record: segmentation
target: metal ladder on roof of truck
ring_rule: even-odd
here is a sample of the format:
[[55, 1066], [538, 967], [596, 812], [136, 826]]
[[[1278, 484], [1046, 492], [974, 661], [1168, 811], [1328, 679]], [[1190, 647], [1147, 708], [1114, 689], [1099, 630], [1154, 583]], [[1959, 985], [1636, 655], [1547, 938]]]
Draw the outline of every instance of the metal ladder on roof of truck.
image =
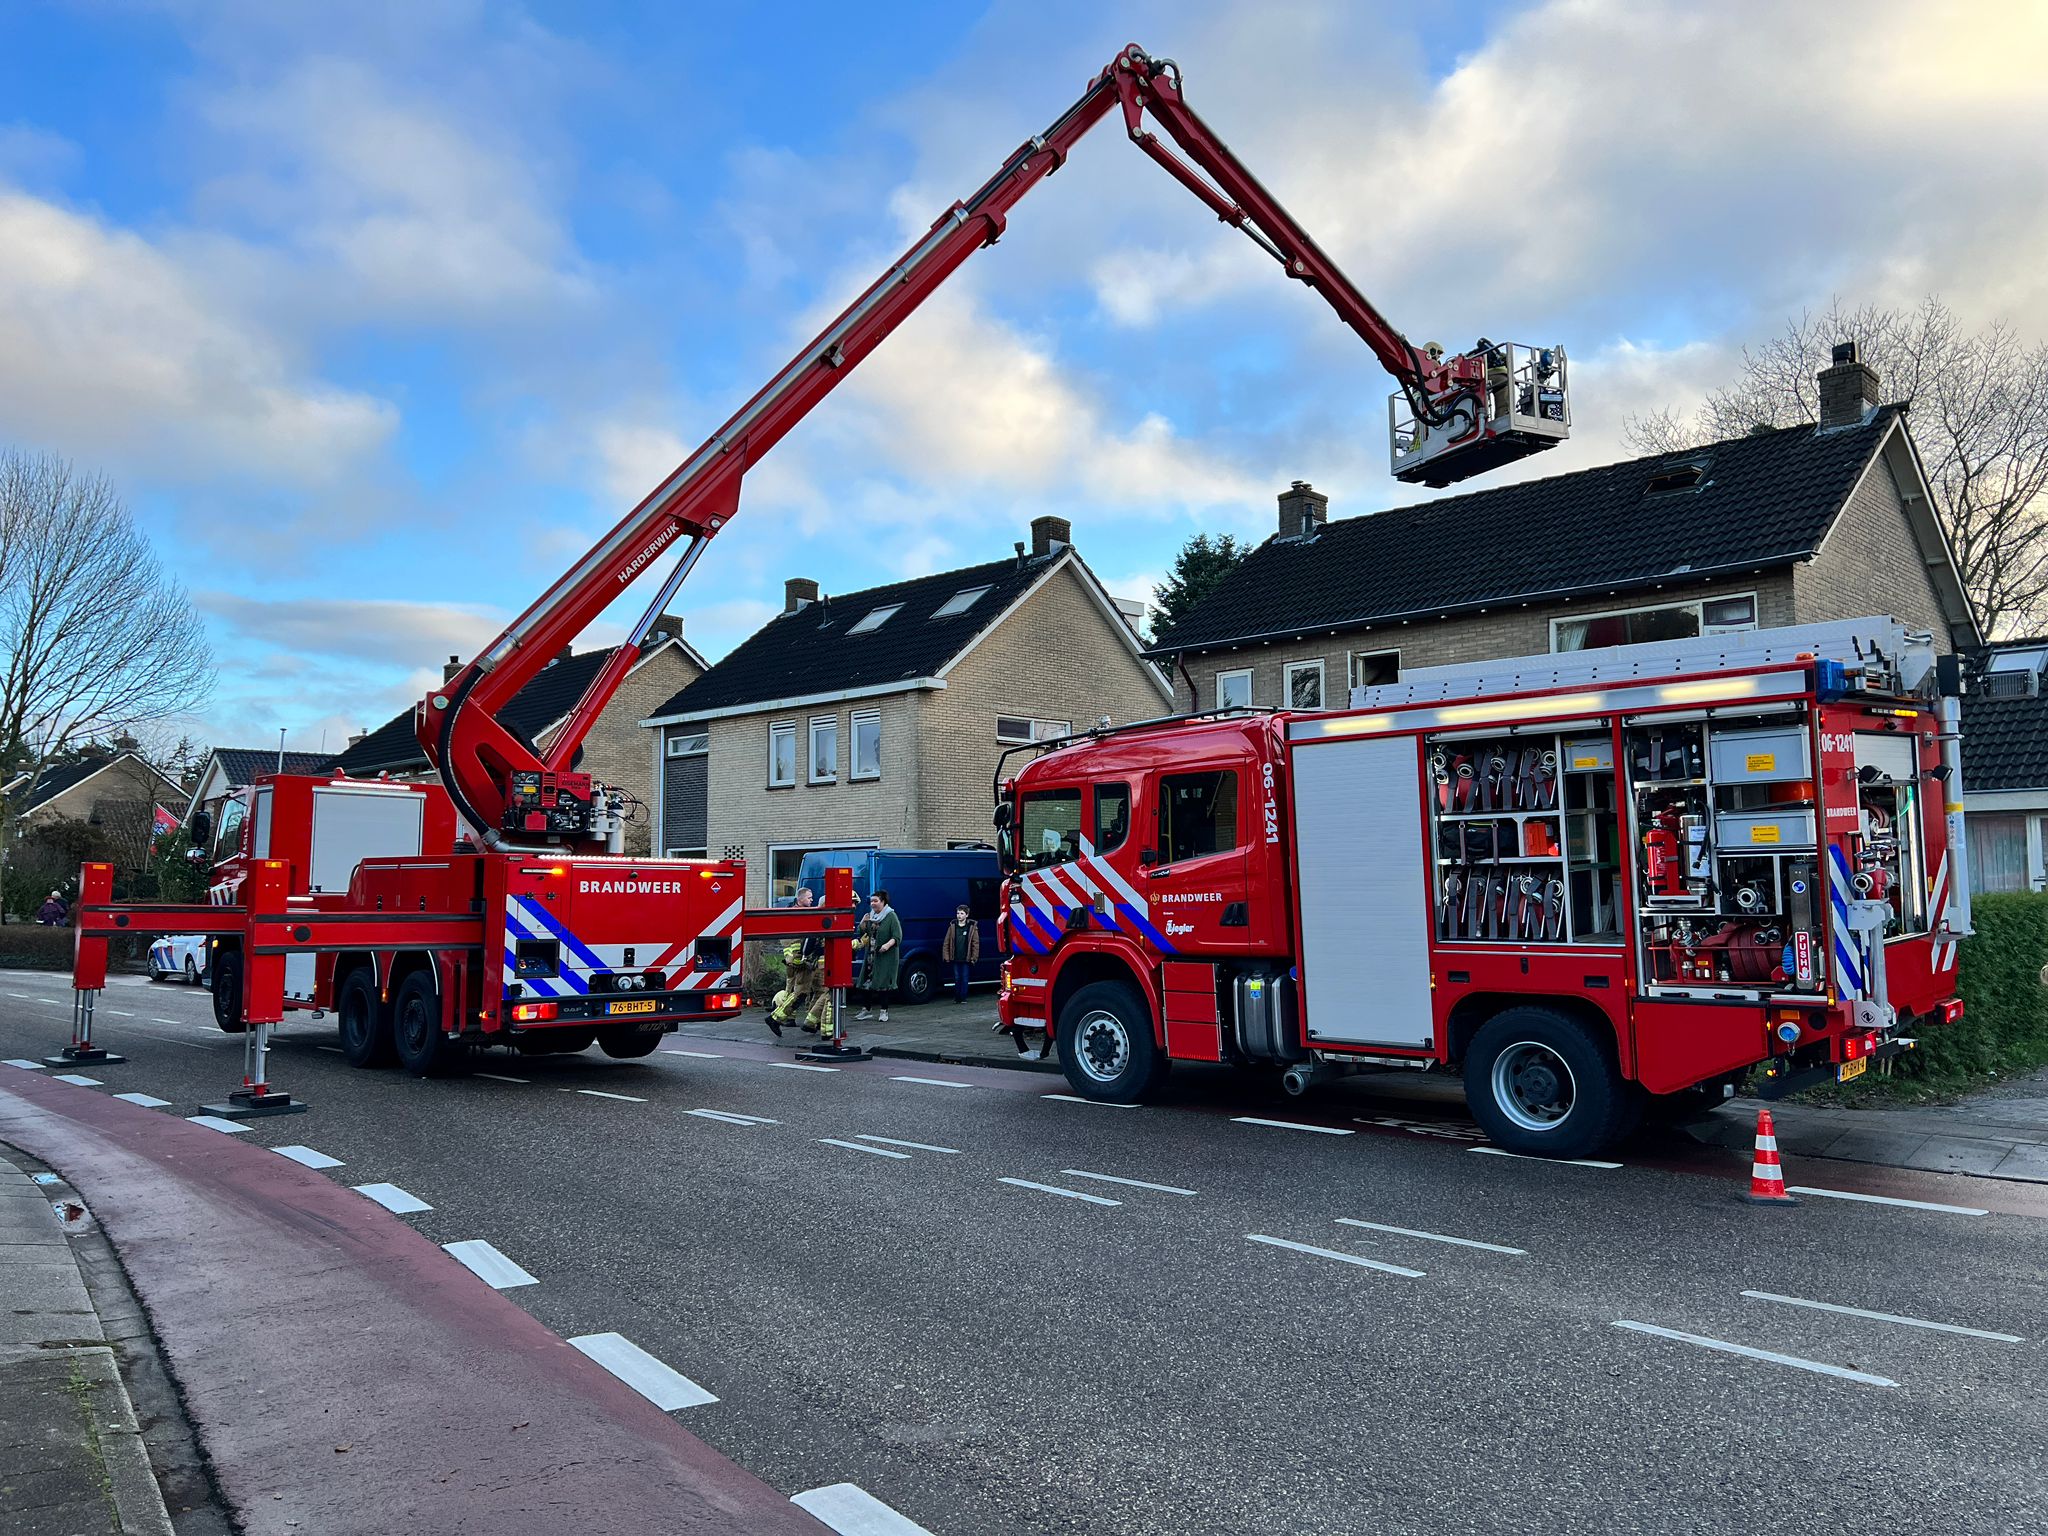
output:
[[1820, 624], [1761, 629], [1672, 641], [1658, 641], [1573, 652], [1541, 654], [1415, 669], [1394, 683], [1352, 690], [1352, 708], [1391, 709], [1458, 699], [1504, 697], [1553, 689], [1792, 666], [1819, 656], [1849, 664], [1874, 659], [1899, 675], [1900, 686], [1908, 692], [1920, 686], [1932, 661], [1931, 646], [1895, 619], [1875, 616]]

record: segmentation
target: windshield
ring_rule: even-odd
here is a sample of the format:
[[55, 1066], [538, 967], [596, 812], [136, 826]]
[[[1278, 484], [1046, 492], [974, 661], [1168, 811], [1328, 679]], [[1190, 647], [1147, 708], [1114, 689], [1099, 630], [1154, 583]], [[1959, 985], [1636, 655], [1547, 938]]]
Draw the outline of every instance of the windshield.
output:
[[1077, 857], [1081, 818], [1081, 792], [1077, 787], [1028, 793], [1022, 797], [1015, 846], [1015, 867], [1029, 869], [1069, 861]]

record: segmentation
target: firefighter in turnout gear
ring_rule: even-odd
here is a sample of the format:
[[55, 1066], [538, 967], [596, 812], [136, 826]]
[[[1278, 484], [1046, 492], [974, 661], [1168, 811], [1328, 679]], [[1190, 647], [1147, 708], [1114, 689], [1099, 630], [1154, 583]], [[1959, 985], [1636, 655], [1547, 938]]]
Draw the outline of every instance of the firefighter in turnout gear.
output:
[[[824, 939], [820, 936], [810, 936], [784, 946], [783, 951], [787, 975], [785, 987], [779, 992], [766, 1020], [772, 1032], [779, 1037], [783, 1026], [805, 1015], [804, 1029], [814, 1032], [819, 1028], [818, 1008], [821, 1003], [829, 1009], [829, 997], [824, 994], [822, 980]], [[815, 904], [814, 894], [808, 887], [799, 887], [793, 902], [798, 908], [809, 908]]]

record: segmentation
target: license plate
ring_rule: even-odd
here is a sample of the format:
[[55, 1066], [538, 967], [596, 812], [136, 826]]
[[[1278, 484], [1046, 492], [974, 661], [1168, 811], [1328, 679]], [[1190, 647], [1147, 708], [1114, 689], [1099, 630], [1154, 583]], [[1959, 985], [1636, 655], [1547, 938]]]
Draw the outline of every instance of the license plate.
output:
[[626, 1015], [656, 1012], [657, 1002], [654, 998], [628, 1001], [615, 1001], [608, 1004], [607, 1009], [608, 1015]]
[[1868, 1065], [1868, 1057], [1863, 1057], [1841, 1063], [1838, 1068], [1837, 1077], [1839, 1082], [1846, 1082], [1864, 1074]]

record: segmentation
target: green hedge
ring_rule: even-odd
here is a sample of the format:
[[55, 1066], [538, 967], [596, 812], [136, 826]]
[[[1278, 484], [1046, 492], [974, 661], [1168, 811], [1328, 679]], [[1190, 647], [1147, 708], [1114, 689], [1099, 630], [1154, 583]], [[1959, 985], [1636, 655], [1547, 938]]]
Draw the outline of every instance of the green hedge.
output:
[[[75, 932], [71, 927], [52, 927], [28, 923], [12, 922], [0, 925], [0, 969], [16, 969], [69, 972], [74, 964]], [[147, 970], [147, 953], [154, 936], [137, 934], [114, 937], [109, 939], [109, 963], [112, 970], [138, 972]]]
[[2048, 1064], [2048, 989], [2041, 977], [2048, 960], [2048, 893], [1982, 895], [1973, 899], [1973, 936], [1959, 946], [1956, 991], [1965, 1004], [1964, 1018], [1952, 1026], [1930, 1026], [1918, 1031], [1919, 1049], [1899, 1060], [1891, 1076], [1871, 1076], [1838, 1088], [1823, 1088], [1813, 1095], [1819, 1101], [1852, 1103], [1873, 1098], [1926, 1100], [1948, 1098], [1994, 1081], [2020, 1076]]

